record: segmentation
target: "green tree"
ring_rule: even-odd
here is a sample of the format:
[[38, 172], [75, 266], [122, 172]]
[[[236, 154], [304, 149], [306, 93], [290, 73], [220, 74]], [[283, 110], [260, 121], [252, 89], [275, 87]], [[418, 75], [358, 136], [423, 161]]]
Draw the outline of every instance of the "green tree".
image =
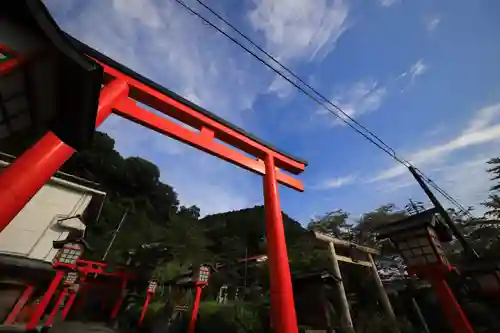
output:
[[486, 171], [491, 174], [491, 180], [498, 182], [490, 188], [490, 194], [487, 201], [482, 204], [489, 210], [485, 214], [485, 216], [495, 218], [500, 218], [500, 197], [498, 193], [500, 189], [500, 182], [497, 181], [500, 179], [500, 158], [496, 157], [491, 159], [487, 162], [491, 167]]
[[326, 233], [330, 233], [340, 237], [341, 234], [344, 235], [352, 228], [352, 225], [347, 222], [349, 214], [341, 209], [337, 209], [337, 210], [323, 214], [312, 219], [308, 225], [307, 229]]
[[376, 228], [388, 223], [402, 219], [407, 216], [407, 212], [403, 210], [397, 209], [396, 205], [392, 204], [386, 204], [379, 207], [372, 211], [366, 213], [358, 220], [355, 228], [357, 236], [356, 235], [357, 242], [362, 243], [368, 246], [376, 246], [378, 242], [375, 236], [374, 231]]

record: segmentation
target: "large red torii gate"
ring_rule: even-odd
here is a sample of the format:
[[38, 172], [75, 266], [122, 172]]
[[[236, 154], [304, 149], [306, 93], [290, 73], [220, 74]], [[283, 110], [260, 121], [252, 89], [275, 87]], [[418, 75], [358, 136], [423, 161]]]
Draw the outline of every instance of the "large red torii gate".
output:
[[[279, 169], [295, 175], [302, 173], [308, 162], [284, 153], [168, 90], [147, 79], [82, 43], [67, 36], [75, 48], [102, 66], [104, 70], [103, 87], [100, 93], [96, 125], [98, 126], [113, 113], [129, 120], [199, 149], [245, 169], [263, 176], [263, 181], [266, 217], [266, 231], [270, 274], [272, 326], [277, 333], [298, 333], [287, 251], [278, 192], [278, 182], [299, 191], [303, 191], [303, 183]], [[71, 157], [75, 150], [60, 140], [54, 133], [49, 131], [36, 143], [16, 159], [0, 176], [0, 232], [5, 228], [52, 175]], [[191, 130], [167, 118], [153, 113], [141, 107], [138, 102], [149, 106], [195, 129]]]

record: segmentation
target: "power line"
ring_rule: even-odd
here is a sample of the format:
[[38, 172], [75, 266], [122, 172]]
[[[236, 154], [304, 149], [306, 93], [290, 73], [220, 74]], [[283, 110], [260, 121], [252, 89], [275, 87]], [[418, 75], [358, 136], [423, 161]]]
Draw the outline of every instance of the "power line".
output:
[[[364, 126], [350, 116], [339, 107], [302, 79], [291, 70], [276, 59], [265, 50], [254, 42], [237, 28], [214, 10], [200, 0], [195, 0], [212, 14], [227, 25], [240, 36], [270, 59], [273, 63], [277, 65], [308, 89], [309, 91], [306, 90], [247, 47], [187, 5], [181, 0], [174, 0], [181, 6], [193, 15], [197, 17], [243, 49], [267, 67], [291, 84], [296, 88], [343, 122], [348, 126], [395, 160], [399, 163], [406, 167], [412, 166], [412, 164], [406, 160], [398, 157], [394, 149], [384, 142], [381, 138]], [[466, 214], [472, 217], [472, 214], [450, 195], [445, 190], [440, 187], [420, 170], [414, 167], [422, 178], [437, 191], [447, 200]], [[329, 107], [331, 107], [343, 115], [340, 115]]]
[[435, 183], [432, 179], [425, 175], [422, 171], [417, 168], [415, 168], [415, 169], [425, 181], [446, 199], [453, 204], [463, 212], [463, 213], [472, 218], [474, 216], [470, 213], [469, 209], [467, 209], [463, 206], [456, 200], [443, 189]]
[[269, 53], [261, 47], [254, 42], [237, 28], [225, 19], [219, 14], [200, 0], [195, 0], [211, 13], [223, 22], [239, 35], [247, 41], [258, 50], [267, 56], [272, 62], [276, 64], [283, 69], [288, 73], [294, 78], [301, 83], [306, 87], [317, 95], [322, 100], [330, 105], [340, 112], [345, 117], [354, 123], [372, 136], [376, 140], [388, 150], [390, 151], [392, 156], [396, 156], [396, 152], [379, 137], [374, 133], [354, 119], [346, 113], [338, 106], [332, 102], [313, 87], [303, 80], [286, 66], [277, 60]]
[[[353, 119], [340, 108], [323, 97], [326, 101], [342, 113], [344, 117], [339, 115], [321, 102], [316, 96], [314, 96], [275, 68], [260, 57], [254, 52], [234, 38], [188, 6], [181, 0], [174, 0], [180, 5], [192, 14], [198, 17], [206, 24], [215, 29], [250, 54], [267, 67], [280, 76], [325, 109], [365, 138], [380, 149], [399, 162], [404, 164], [402, 160], [397, 157], [393, 152], [393, 149], [388, 146], [384, 143], [379, 143], [380, 139], [378, 138], [372, 138], [349, 122], [344, 118]], [[275, 62], [280, 64], [282, 66], [277, 60], [273, 58]], [[355, 125], [360, 123], [354, 121]]]

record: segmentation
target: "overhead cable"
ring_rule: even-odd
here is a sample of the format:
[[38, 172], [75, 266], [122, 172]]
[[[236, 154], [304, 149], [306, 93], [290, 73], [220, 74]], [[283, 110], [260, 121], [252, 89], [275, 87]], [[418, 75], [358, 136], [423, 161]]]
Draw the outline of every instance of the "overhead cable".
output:
[[[303, 85], [301, 86], [288, 77], [283, 73], [246, 46], [190, 7], [183, 0], [174, 0], [181, 6], [193, 15], [199, 18], [206, 24], [213, 28], [240, 47], [293, 86], [326, 110], [388, 155], [396, 161], [406, 167], [413, 166], [410, 162], [398, 156], [395, 150], [387, 144], [378, 136], [363, 125], [354, 119], [336, 104], [332, 102], [316, 89], [302, 79], [286, 66], [276, 59], [269, 53], [260, 46], [254, 42], [237, 28], [218, 13], [207, 5], [201, 0], [195, 0], [201, 5], [259, 51], [264, 54], [267, 58], [286, 72], [294, 79]], [[468, 216], [473, 215], [448, 193], [440, 187], [420, 170], [414, 167], [424, 180], [437, 191], [447, 200]], [[339, 114], [330, 108], [337, 110]], [[309, 90], [308, 92], [303, 86]]]

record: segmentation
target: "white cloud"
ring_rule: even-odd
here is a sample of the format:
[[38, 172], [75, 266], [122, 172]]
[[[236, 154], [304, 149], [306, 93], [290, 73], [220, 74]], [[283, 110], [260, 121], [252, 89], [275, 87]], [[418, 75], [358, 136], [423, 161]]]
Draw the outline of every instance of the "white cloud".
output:
[[428, 68], [427, 64], [425, 63], [423, 59], [420, 59], [410, 67], [409, 74], [412, 81], [419, 76], [423, 75], [427, 70]]
[[383, 7], [390, 7], [401, 2], [401, 0], [378, 0], [379, 5]]
[[315, 186], [311, 187], [319, 190], [324, 190], [340, 188], [341, 187], [352, 184], [355, 180], [357, 178], [353, 175], [347, 175], [349, 176], [337, 177], [328, 179], [323, 181], [319, 184]]
[[492, 123], [496, 118], [500, 116], [500, 103], [497, 103], [484, 107], [477, 111], [475, 116], [470, 122], [468, 126], [465, 131], [465, 133], [471, 133], [482, 130]]
[[427, 31], [430, 32], [434, 31], [437, 28], [441, 21], [441, 19], [438, 15], [434, 14], [435, 15], [431, 15], [424, 17], [424, 25]]
[[122, 14], [126, 15], [132, 19], [136, 19], [140, 21], [141, 24], [144, 24], [154, 28], [159, 28], [162, 24], [160, 14], [157, 10], [157, 7], [147, 1], [127, 0], [113, 0], [113, 7]]
[[254, 29], [263, 33], [266, 41], [266, 49], [274, 56], [283, 61], [301, 59], [311, 60], [323, 57], [333, 49], [336, 42], [347, 29], [347, 20], [349, 12], [349, 8], [346, 2], [342, 0], [317, 0], [313, 1], [293, 0], [254, 0], [255, 7], [249, 14], [250, 21]]
[[428, 71], [429, 67], [423, 59], [420, 59], [411, 65], [409, 69], [400, 74], [398, 78], [399, 80], [404, 79], [406, 80], [406, 83], [404, 83], [404, 87], [400, 90], [403, 92], [404, 91], [412, 85], [413, 85], [416, 79], [424, 74]]
[[[75, 1], [47, 0], [47, 4], [64, 30], [123, 64], [186, 97], [233, 123], [242, 126], [244, 112], [249, 112], [258, 94], [266, 90], [272, 76], [229, 41], [172, 1], [144, 1], [124, 0], [104, 1], [96, 0], [83, 2]], [[212, 158], [208, 159], [200, 152], [134, 124], [115, 117], [105, 122], [102, 128], [115, 138], [118, 150], [126, 156], [137, 155], [148, 159], [160, 166], [163, 179], [177, 189], [182, 203], [198, 204], [204, 214], [229, 209], [244, 208], [246, 203], [256, 201], [248, 191], [241, 191], [243, 180], [237, 182], [232, 178], [242, 176], [236, 168], [230, 165], [222, 166], [225, 162]], [[216, 181], [218, 172], [223, 172], [224, 178]], [[203, 173], [198, 169], [203, 161]], [[223, 193], [215, 198], [212, 193]]]
[[[335, 104], [341, 108], [346, 114], [353, 118], [356, 118], [366, 113], [377, 110], [381, 105], [387, 95], [387, 89], [375, 80], [370, 78], [366, 78], [359, 81], [350, 86], [339, 89], [340, 91], [335, 94], [331, 100]], [[321, 108], [316, 112], [317, 114], [331, 116], [329, 112], [323, 108]], [[342, 123], [340, 120], [336, 119], [331, 123], [337, 125]], [[346, 117], [341, 115], [344, 119]]]
[[[468, 152], [467, 158], [457, 159], [450, 159], [438, 165], [428, 164], [423, 170], [427, 176], [428, 176], [455, 199], [464, 206], [473, 206], [475, 209], [475, 214], [479, 216], [484, 213], [484, 208], [480, 205], [487, 197], [489, 188], [492, 184], [486, 169], [488, 167], [486, 163], [491, 156], [491, 151], [485, 148], [482, 153]], [[405, 173], [397, 177], [370, 184], [373, 192], [377, 193], [376, 199], [381, 204], [387, 202], [393, 202], [400, 206], [406, 205], [408, 197], [425, 202], [428, 207], [432, 205], [424, 193], [410, 173], [405, 168]], [[445, 207], [456, 207], [449, 202], [436, 191], [434, 191], [435, 194]]]
[[476, 212], [480, 215], [484, 212], [484, 208], [480, 205], [487, 197], [488, 191], [492, 184], [490, 176], [486, 171], [488, 167], [487, 162], [489, 157], [480, 156], [455, 165], [451, 165], [443, 169], [437, 176], [439, 180], [439, 184], [459, 202], [467, 206], [472, 206], [476, 207]]
[[[196, 96], [202, 106], [234, 122], [241, 121], [239, 111], [251, 108], [254, 100], [266, 85], [271, 76], [264, 77], [256, 75], [254, 66], [262, 67], [250, 62], [246, 54], [235, 47], [231, 42], [171, 1], [162, 2], [127, 0], [114, 0], [113, 2], [91, 1], [87, 2], [78, 15], [60, 20], [63, 28], [88, 44], [146, 76], [172, 89], [184, 96]], [[48, 5], [59, 2], [47, 1]], [[57, 13], [57, 6], [53, 5], [54, 9]]]
[[[455, 137], [447, 141], [437, 145], [419, 150], [409, 155], [408, 161], [418, 166], [434, 165], [440, 162], [445, 162], [447, 157], [457, 151], [475, 146], [500, 140], [500, 124], [493, 124], [494, 120], [500, 116], [500, 103], [487, 106], [476, 111], [474, 116], [463, 131]], [[373, 178], [368, 182], [388, 180], [404, 175], [407, 171], [404, 166], [398, 165], [391, 168], [384, 170]]]
[[269, 94], [270, 93], [274, 93], [280, 98], [286, 98], [290, 96], [296, 91], [296, 87], [282, 77], [278, 75], [276, 75], [274, 80], [272, 82], [268, 89]]

